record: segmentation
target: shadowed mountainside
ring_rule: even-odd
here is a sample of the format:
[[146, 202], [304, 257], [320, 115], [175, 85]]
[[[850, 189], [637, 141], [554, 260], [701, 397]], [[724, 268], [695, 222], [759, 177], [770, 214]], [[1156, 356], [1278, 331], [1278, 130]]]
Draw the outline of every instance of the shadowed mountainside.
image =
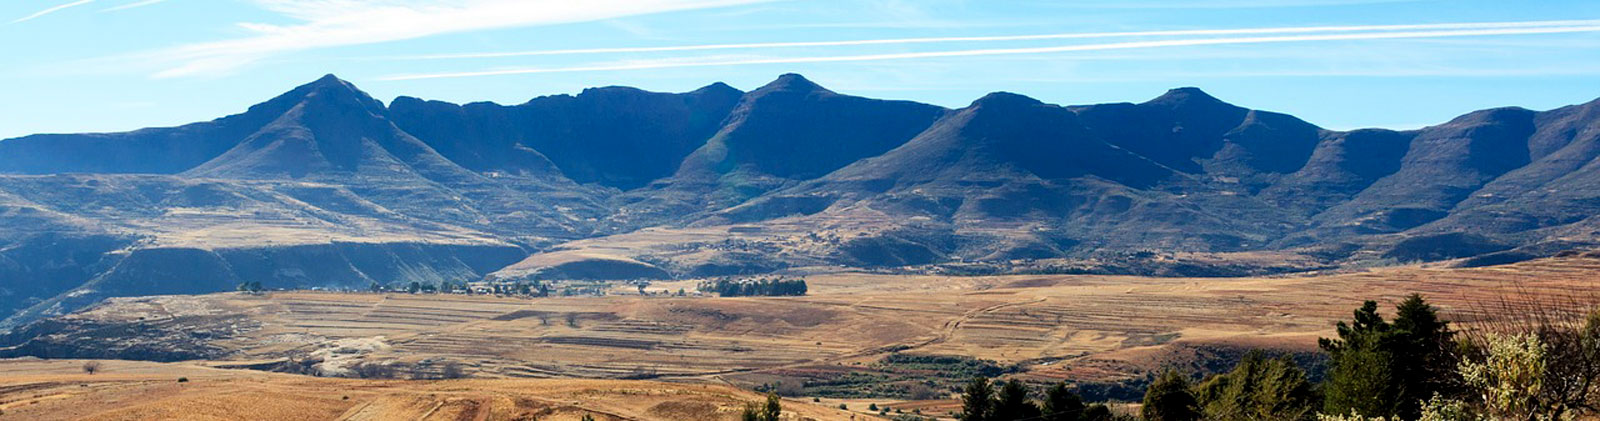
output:
[[1194, 88], [1178, 88], [1147, 102], [1062, 107], [1011, 93], [992, 93], [960, 109], [841, 95], [789, 73], [749, 93], [718, 83], [687, 93], [658, 93], [617, 86], [533, 99], [520, 105], [457, 104], [402, 97], [386, 105], [331, 75], [229, 117], [178, 127], [103, 134], [38, 135], [0, 141], [0, 313], [21, 315], [7, 325], [76, 308], [107, 296], [220, 291], [253, 280], [270, 287], [360, 287], [369, 283], [567, 276], [634, 277], [708, 276], [839, 265], [901, 271], [957, 273], [1081, 272], [1221, 276], [1465, 257], [1467, 264], [1510, 262], [1596, 244], [1600, 226], [1600, 101], [1545, 111], [1505, 108], [1472, 112], [1446, 123], [1417, 130], [1325, 130], [1289, 115], [1237, 107]]

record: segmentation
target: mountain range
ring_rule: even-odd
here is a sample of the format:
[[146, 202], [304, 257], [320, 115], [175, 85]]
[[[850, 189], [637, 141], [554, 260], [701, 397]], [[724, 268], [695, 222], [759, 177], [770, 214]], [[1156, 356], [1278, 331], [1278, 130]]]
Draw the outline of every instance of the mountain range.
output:
[[924, 273], [1121, 273], [1154, 275], [1227, 276], [1446, 260], [1465, 265], [1511, 262], [1600, 244], [1600, 100], [1541, 112], [1511, 107], [1480, 111], [1419, 130], [1328, 130], [1286, 114], [1236, 107], [1194, 88], [1178, 88], [1147, 102], [1061, 106], [1010, 93], [992, 93], [961, 109], [844, 95], [789, 73], [748, 93], [718, 82], [687, 93], [658, 93], [623, 87], [593, 88], [574, 95], [540, 96], [520, 105], [456, 104], [401, 96], [386, 105], [332, 74], [234, 115], [207, 122], [121, 133], [35, 135], [0, 141], [0, 302], [1, 328], [87, 306], [105, 297], [224, 291], [246, 281], [270, 288], [365, 288], [371, 284], [499, 279], [676, 278], [847, 268]]

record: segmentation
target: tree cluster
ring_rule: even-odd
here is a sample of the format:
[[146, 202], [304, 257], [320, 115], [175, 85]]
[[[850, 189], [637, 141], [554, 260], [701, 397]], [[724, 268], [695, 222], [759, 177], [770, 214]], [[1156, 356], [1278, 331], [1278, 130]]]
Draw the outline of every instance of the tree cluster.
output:
[[1041, 399], [1032, 399], [1030, 389], [1020, 381], [1010, 381], [1000, 385], [998, 391], [988, 378], [976, 377], [965, 387], [962, 399], [962, 411], [957, 417], [962, 421], [1013, 421], [1017, 420], [1066, 421], [1108, 421], [1118, 419], [1105, 404], [1086, 405], [1080, 397], [1071, 391], [1065, 383], [1055, 384], [1045, 390]]
[[753, 403], [747, 403], [740, 417], [742, 421], [779, 421], [782, 413], [781, 401], [777, 394], [773, 393], [769, 393], [764, 404]]
[[[429, 294], [436, 293], [459, 294], [474, 294], [481, 293], [466, 282], [443, 281], [436, 284], [413, 281], [408, 283], [391, 285], [385, 285], [374, 282], [369, 285], [369, 291], [374, 292], [402, 292], [414, 294]], [[536, 282], [516, 282], [514, 283], [496, 283], [488, 284], [486, 289], [482, 293], [490, 295], [520, 296], [531, 297], [545, 297], [550, 295], [550, 287], [544, 283]]]
[[761, 296], [805, 296], [808, 289], [805, 279], [791, 279], [777, 278], [775, 279], [740, 280], [725, 279], [703, 282], [698, 285], [698, 291], [709, 293], [715, 293], [722, 297]]

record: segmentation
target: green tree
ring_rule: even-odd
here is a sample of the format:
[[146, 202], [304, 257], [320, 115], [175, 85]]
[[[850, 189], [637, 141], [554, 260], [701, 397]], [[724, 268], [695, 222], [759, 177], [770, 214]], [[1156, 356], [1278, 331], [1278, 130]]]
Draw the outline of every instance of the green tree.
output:
[[1157, 377], [1146, 390], [1141, 411], [1142, 418], [1147, 421], [1189, 421], [1201, 419], [1196, 400], [1191, 390], [1191, 383], [1189, 377], [1174, 370], [1167, 370]]
[[1336, 329], [1339, 339], [1321, 338], [1318, 345], [1329, 354], [1329, 369], [1323, 386], [1324, 394], [1323, 414], [1350, 414], [1365, 417], [1387, 417], [1395, 414], [1397, 408], [1393, 377], [1391, 370], [1393, 358], [1387, 347], [1392, 328], [1377, 312], [1378, 304], [1374, 301], [1366, 301], [1353, 315], [1353, 323], [1337, 322]]
[[1302, 370], [1289, 357], [1269, 358], [1258, 350], [1246, 355], [1232, 371], [1209, 378], [1195, 388], [1195, 395], [1205, 419], [1218, 421], [1281, 420], [1314, 420], [1316, 398], [1311, 384]]
[[1459, 360], [1453, 333], [1446, 322], [1438, 317], [1437, 310], [1419, 295], [1411, 294], [1396, 307], [1397, 313], [1394, 323], [1387, 322], [1378, 314], [1376, 301], [1367, 301], [1354, 314], [1353, 324], [1341, 322], [1337, 325], [1338, 339], [1321, 339], [1319, 344], [1330, 356], [1329, 370], [1324, 387], [1323, 413], [1411, 419], [1419, 418], [1424, 403], [1436, 396], [1450, 397], [1459, 394], [1461, 382], [1455, 368]]
[[782, 411], [780, 397], [775, 393], [769, 391], [766, 402], [761, 413], [761, 421], [777, 421], [780, 419]]
[[1015, 380], [1004, 383], [995, 399], [991, 420], [999, 421], [1022, 420], [1037, 418], [1041, 415], [1040, 408], [1029, 399], [1029, 392], [1027, 388], [1021, 381]]
[[990, 417], [993, 413], [993, 404], [994, 390], [989, 380], [984, 377], [976, 377], [964, 388], [962, 412], [958, 418], [962, 421], [991, 421]]
[[1408, 419], [1420, 416], [1423, 404], [1435, 396], [1454, 397], [1461, 391], [1461, 381], [1457, 368], [1460, 361], [1456, 349], [1455, 335], [1446, 321], [1440, 320], [1436, 308], [1428, 303], [1418, 294], [1411, 294], [1396, 307], [1396, 316], [1392, 325], [1395, 335], [1389, 344], [1392, 350], [1393, 378], [1397, 382], [1396, 389], [1397, 414]]
[[1084, 413], [1085, 406], [1081, 398], [1076, 394], [1070, 391], [1064, 382], [1060, 382], [1047, 389], [1042, 412], [1046, 415], [1045, 420], [1052, 421], [1078, 421]]

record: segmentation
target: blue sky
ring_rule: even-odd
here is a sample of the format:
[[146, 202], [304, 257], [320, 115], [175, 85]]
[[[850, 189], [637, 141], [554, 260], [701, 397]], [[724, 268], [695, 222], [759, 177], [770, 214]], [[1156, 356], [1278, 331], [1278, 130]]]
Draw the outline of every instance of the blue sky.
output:
[[717, 81], [752, 90], [784, 72], [798, 72], [838, 92], [960, 107], [990, 91], [1013, 91], [1058, 104], [1142, 101], [1177, 86], [1195, 86], [1241, 106], [1291, 113], [1328, 128], [1386, 127], [1409, 128], [1441, 122], [1470, 110], [1509, 105], [1546, 109], [1600, 98], [1600, 2], [1589, 0], [1512, 1], [1298, 0], [969, 0], [10, 0], [0, 6], [0, 138], [47, 132], [117, 131], [201, 121], [233, 113], [327, 73], [336, 73], [386, 102], [401, 94], [457, 102], [519, 103], [536, 96], [577, 92], [586, 86], [625, 85], [663, 91], [686, 91]]

